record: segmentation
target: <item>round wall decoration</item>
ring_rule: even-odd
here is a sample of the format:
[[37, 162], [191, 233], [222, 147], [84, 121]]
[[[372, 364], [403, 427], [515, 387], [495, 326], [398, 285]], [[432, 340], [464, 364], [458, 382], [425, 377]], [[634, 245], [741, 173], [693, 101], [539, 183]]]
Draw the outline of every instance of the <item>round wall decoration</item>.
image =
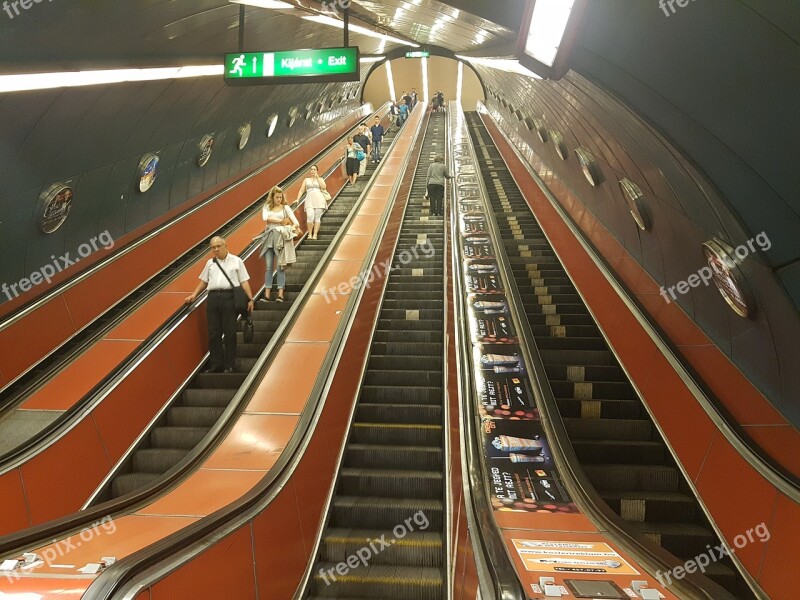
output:
[[755, 305], [745, 280], [738, 267], [737, 261], [733, 257], [733, 249], [720, 240], [715, 238], [702, 244], [702, 249], [707, 262], [713, 273], [712, 280], [729, 307], [738, 315], [742, 317], [751, 317], [755, 309]]
[[252, 127], [250, 122], [244, 124], [239, 128], [238, 133], [238, 141], [237, 146], [239, 150], [243, 150], [247, 144], [251, 135]]
[[198, 146], [197, 165], [201, 167], [205, 166], [210, 159], [213, 150], [214, 140], [214, 135], [208, 134], [203, 136]]
[[144, 193], [151, 189], [155, 182], [158, 174], [158, 168], [160, 160], [156, 154], [147, 154], [142, 157], [138, 166], [138, 188], [139, 192]]
[[45, 233], [54, 233], [65, 222], [71, 210], [73, 195], [73, 189], [65, 183], [56, 183], [49, 187], [40, 197], [41, 207], [39, 213], [39, 222], [41, 230]]

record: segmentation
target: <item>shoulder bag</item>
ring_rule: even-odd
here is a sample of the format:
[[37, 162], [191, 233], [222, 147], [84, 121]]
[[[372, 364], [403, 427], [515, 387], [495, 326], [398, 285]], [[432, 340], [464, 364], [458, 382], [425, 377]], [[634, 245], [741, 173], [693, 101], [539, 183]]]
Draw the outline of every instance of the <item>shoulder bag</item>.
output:
[[323, 189], [320, 183], [320, 179], [321, 178], [317, 177], [317, 181], [321, 192], [327, 203], [331, 201], [331, 194], [326, 190], [328, 189]]
[[234, 295], [234, 304], [237, 314], [242, 314], [246, 319], [248, 315], [248, 306], [249, 300], [244, 290], [241, 286], [234, 286], [231, 280], [215, 257], [214, 262], [222, 272], [226, 279], [232, 287]]

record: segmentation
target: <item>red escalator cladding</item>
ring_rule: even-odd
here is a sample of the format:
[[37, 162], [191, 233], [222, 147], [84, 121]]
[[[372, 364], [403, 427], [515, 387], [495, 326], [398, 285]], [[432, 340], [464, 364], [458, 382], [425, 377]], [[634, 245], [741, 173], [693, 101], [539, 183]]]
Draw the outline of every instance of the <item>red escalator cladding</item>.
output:
[[22, 480], [19, 469], [14, 469], [0, 476], [0, 496], [3, 500], [3, 506], [2, 519], [0, 519], [0, 536], [16, 532], [30, 526]]

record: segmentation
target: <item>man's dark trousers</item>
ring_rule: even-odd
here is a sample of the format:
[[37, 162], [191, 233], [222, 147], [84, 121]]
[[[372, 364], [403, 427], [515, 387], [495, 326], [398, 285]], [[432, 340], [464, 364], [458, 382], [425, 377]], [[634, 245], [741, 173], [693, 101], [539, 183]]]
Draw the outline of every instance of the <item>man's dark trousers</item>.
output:
[[[222, 291], [211, 291], [208, 296], [207, 319], [208, 325], [210, 360], [209, 368], [212, 370], [235, 369], [236, 348], [237, 316], [234, 303], [234, 295], [232, 290], [224, 290]], [[224, 347], [221, 337], [224, 333]]]

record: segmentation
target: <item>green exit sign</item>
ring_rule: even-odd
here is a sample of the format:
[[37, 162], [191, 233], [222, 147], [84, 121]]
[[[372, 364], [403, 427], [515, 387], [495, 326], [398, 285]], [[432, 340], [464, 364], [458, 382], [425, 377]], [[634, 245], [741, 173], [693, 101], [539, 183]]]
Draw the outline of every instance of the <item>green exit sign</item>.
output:
[[267, 52], [230, 53], [225, 55], [225, 67], [224, 78], [226, 83], [233, 85], [251, 85], [304, 82], [358, 81], [360, 76], [358, 47], [341, 47], [337, 48], [311, 49]]
[[430, 56], [430, 52], [426, 51], [410, 51], [405, 54], [406, 59], [407, 58], [427, 58]]

